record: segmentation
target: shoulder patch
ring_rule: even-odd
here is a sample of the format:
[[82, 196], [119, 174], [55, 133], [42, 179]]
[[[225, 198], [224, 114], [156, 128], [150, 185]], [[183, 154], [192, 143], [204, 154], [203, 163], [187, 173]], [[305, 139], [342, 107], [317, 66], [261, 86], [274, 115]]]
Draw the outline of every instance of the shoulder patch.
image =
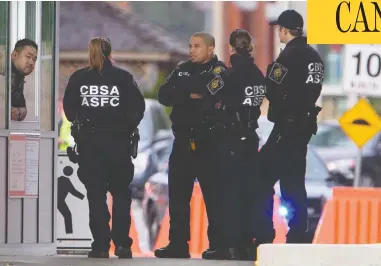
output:
[[213, 68], [213, 73], [218, 74], [220, 74], [222, 70], [223, 70], [221, 66], [217, 66]]
[[270, 80], [271, 80], [278, 84], [281, 84], [284, 78], [287, 74], [288, 72], [288, 68], [285, 66], [279, 63], [274, 63], [272, 67], [268, 76]]
[[224, 87], [224, 83], [221, 77], [219, 76], [217, 76], [211, 80], [207, 86], [207, 87], [209, 91], [212, 95], [216, 94], [218, 91]]

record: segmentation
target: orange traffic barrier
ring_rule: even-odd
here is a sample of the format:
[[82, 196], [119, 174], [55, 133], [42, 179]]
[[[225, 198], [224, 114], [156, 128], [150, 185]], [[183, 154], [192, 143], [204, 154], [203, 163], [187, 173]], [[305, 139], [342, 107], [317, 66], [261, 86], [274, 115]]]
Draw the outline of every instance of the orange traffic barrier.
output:
[[190, 253], [192, 257], [197, 258], [201, 258], [202, 253], [209, 247], [209, 243], [207, 235], [208, 224], [208, 220], [204, 201], [201, 189], [199, 183], [195, 183], [192, 197], [190, 207], [191, 205], [190, 224], [191, 240], [189, 244]]
[[364, 244], [381, 243], [381, 229], [379, 225], [381, 224], [381, 189], [375, 188], [359, 188], [337, 187], [333, 189], [332, 199], [328, 200], [324, 207], [323, 212], [316, 230], [313, 242], [315, 244]]
[[281, 205], [280, 198], [276, 196], [274, 196], [274, 205], [273, 218], [274, 226], [276, 233], [275, 238], [272, 243], [277, 243], [282, 244], [286, 243], [286, 237], [288, 230], [288, 226], [286, 222], [284, 217], [282, 217], [279, 213], [279, 209]]
[[[138, 257], [142, 255], [141, 250], [139, 244], [138, 234], [137, 232], [135, 223], [133, 217], [132, 210], [131, 212], [131, 218], [130, 237], [132, 238], [133, 242], [131, 249], [133, 253], [133, 256], [138, 256]], [[111, 229], [112, 227], [112, 208], [113, 204], [112, 197], [110, 194], [109, 199], [108, 206], [111, 218], [109, 224]], [[114, 255], [115, 250], [115, 246], [113, 242], [114, 241], [111, 241], [110, 246], [110, 255]]]
[[[203, 251], [204, 251], [209, 247], [209, 243], [207, 235], [208, 223], [206, 211], [201, 189], [198, 183], [195, 183], [191, 202], [190, 226], [191, 238], [189, 242], [190, 253], [192, 258], [200, 258]], [[279, 215], [280, 199], [275, 196], [274, 199], [274, 214], [273, 219], [276, 232], [276, 236], [273, 243], [286, 243], [287, 226], [284, 219]], [[168, 208], [162, 221], [160, 230], [154, 248], [155, 249], [168, 245], [169, 241], [169, 226], [170, 218]]]
[[[205, 251], [209, 246], [209, 242], [207, 236], [207, 231], [208, 223], [207, 216], [202, 194], [201, 189], [198, 183], [195, 182], [190, 206], [191, 211], [190, 216], [190, 236], [189, 247], [192, 258], [200, 258], [203, 251]], [[168, 245], [169, 241], [169, 234], [170, 220], [168, 207], [162, 221], [160, 230], [155, 244], [154, 249], [160, 248]]]
[[169, 244], [169, 233], [170, 223], [169, 210], [168, 207], [162, 221], [161, 222], [160, 230], [157, 237], [155, 244], [153, 248], [155, 250], [164, 247]]

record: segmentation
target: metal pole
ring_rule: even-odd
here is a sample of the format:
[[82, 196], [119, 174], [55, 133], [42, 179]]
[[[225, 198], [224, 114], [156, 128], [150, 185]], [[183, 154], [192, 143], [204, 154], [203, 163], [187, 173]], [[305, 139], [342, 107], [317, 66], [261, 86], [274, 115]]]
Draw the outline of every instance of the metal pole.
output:
[[218, 57], [220, 61], [224, 61], [224, 21], [223, 17], [224, 9], [224, 2], [222, 1], [213, 1], [212, 4], [212, 35], [214, 36], [216, 44], [215, 51], [215, 53]]
[[361, 170], [362, 164], [361, 166], [362, 160], [362, 148], [359, 148], [358, 151], [355, 166], [355, 173], [354, 182], [353, 186], [355, 187], [359, 187], [361, 175]]

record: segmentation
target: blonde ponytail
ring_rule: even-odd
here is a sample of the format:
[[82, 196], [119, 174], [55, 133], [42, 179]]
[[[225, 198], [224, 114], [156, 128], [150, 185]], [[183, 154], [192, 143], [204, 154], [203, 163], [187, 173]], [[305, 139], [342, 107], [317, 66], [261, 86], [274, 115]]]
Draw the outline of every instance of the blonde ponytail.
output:
[[94, 69], [98, 70], [100, 73], [102, 69], [105, 59], [106, 59], [102, 51], [102, 44], [100, 39], [98, 38], [94, 38], [90, 41], [88, 50], [89, 54], [89, 63], [91, 68]]

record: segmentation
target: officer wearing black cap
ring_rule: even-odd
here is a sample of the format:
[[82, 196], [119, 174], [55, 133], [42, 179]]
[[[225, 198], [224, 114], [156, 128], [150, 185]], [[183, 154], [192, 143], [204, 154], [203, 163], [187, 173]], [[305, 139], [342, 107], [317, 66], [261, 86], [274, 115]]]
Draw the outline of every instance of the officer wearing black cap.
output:
[[[275, 124], [266, 144], [261, 148], [261, 156], [264, 182], [267, 182], [267, 190], [261, 189], [258, 193], [263, 193], [263, 208], [272, 208], [272, 201], [274, 192], [273, 187], [278, 180], [280, 180], [280, 187], [283, 199], [289, 211], [288, 224], [290, 228], [287, 235], [287, 243], [301, 243], [306, 241], [306, 234], [308, 229], [307, 216], [307, 201], [305, 185], [305, 179], [307, 144], [312, 136], [317, 130], [317, 116], [321, 109], [315, 104], [320, 95], [324, 76], [324, 65], [318, 53], [307, 43], [307, 39], [303, 36], [303, 17], [294, 10], [285, 10], [278, 19], [269, 23], [277, 27], [278, 35], [281, 42], [286, 44], [285, 48], [274, 62], [267, 67], [266, 84], [267, 89], [266, 96], [269, 101], [268, 119]], [[265, 220], [256, 228], [261, 228], [257, 235], [257, 243], [272, 242], [274, 235], [272, 219], [272, 214], [264, 209], [263, 212], [268, 214], [260, 216]]]
[[[111, 238], [116, 246], [115, 253], [119, 258], [132, 258], [131, 250], [132, 240], [129, 236], [131, 220], [130, 214], [131, 202], [131, 194], [129, 186], [134, 174], [134, 166], [131, 159], [132, 150], [131, 137], [142, 120], [145, 108], [145, 101], [132, 75], [128, 72], [114, 65], [111, 59], [111, 44], [109, 39], [102, 37], [98, 37], [91, 40], [89, 44], [89, 67], [75, 71], [70, 78], [64, 95], [63, 104], [64, 111], [68, 120], [73, 123], [71, 131], [78, 147], [79, 159], [78, 177], [86, 187], [89, 206], [89, 224], [94, 240], [88, 256], [92, 258], [108, 258]], [[112, 232], [110, 232], [109, 223], [110, 216], [106, 202], [108, 190], [113, 197], [112, 220]]]

